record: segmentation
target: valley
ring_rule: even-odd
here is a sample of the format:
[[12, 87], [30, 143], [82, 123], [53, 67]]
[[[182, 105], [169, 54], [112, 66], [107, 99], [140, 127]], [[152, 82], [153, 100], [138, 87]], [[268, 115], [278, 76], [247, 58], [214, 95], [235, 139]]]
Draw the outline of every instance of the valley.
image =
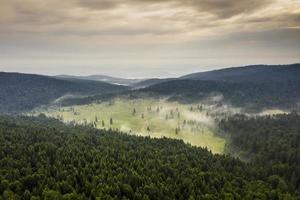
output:
[[88, 124], [99, 129], [115, 129], [133, 135], [148, 136], [158, 138], [165, 137], [183, 140], [185, 143], [189, 143], [194, 146], [206, 147], [214, 153], [223, 153], [225, 143], [225, 139], [218, 137], [215, 133], [216, 129], [215, 118], [211, 115], [219, 110], [210, 105], [200, 104], [181, 104], [177, 102], [169, 102], [164, 99], [132, 99], [118, 98], [108, 102], [96, 103], [85, 105], [65, 107], [51, 107], [48, 109], [38, 109], [31, 113], [36, 115], [43, 113], [48, 116], [56, 118], [68, 123]]
[[[171, 101], [161, 98], [140, 98], [132, 99], [124, 97], [119, 97], [113, 98], [107, 101], [96, 101], [92, 103], [82, 105], [64, 106], [53, 105], [48, 107], [42, 106], [25, 114], [37, 116], [44, 113], [47, 117], [55, 118], [69, 124], [78, 124], [106, 130], [110, 129], [123, 132], [127, 134], [155, 138], [161, 138], [165, 137], [169, 138], [182, 140], [186, 143], [194, 146], [206, 148], [213, 153], [221, 154], [225, 153], [226, 138], [219, 136], [218, 123], [221, 119], [225, 119], [235, 114], [240, 114], [244, 112], [240, 108], [232, 107], [222, 103], [218, 95], [196, 103], [183, 104], [176, 101]], [[245, 113], [249, 116], [270, 116], [278, 114], [288, 114], [289, 112], [279, 109], [266, 109], [258, 113]]]
[[255, 0], [251, 1], [217, 0], [64, 0], [2, 0], [0, 4], [0, 158], [0, 200], [300, 200], [300, 0]]
[[[0, 199], [111, 199], [145, 199], [149, 200], [176, 199], [299, 199], [300, 185], [299, 157], [300, 137], [299, 70], [295, 64], [287, 67], [270, 66], [250, 67], [222, 70], [190, 75], [181, 78], [141, 80], [112, 78], [103, 83], [102, 76], [72, 77], [54, 77], [30, 74], [0, 73], [0, 114], [0, 161]], [[113, 84], [117, 81], [123, 81], [127, 86]], [[280, 78], [278, 74], [286, 74], [286, 78]]]

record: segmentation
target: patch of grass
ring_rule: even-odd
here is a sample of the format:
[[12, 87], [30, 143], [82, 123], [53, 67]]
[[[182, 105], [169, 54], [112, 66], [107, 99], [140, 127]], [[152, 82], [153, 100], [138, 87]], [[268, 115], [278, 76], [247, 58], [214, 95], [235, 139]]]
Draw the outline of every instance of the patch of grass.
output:
[[[195, 146], [206, 147], [214, 153], [223, 153], [224, 150], [225, 140], [217, 136], [213, 132], [214, 126], [213, 119], [206, 115], [206, 111], [195, 112], [190, 109], [191, 106], [197, 106], [195, 105], [185, 105], [174, 102], [168, 102], [163, 100], [145, 99], [134, 100], [122, 99], [115, 99], [115, 101], [96, 104], [96, 103], [86, 105], [69, 107], [65, 107], [54, 109], [50, 109], [42, 112], [48, 116], [62, 118], [63, 121], [67, 122], [74, 121], [77, 123], [94, 123], [98, 129], [107, 128], [116, 128], [130, 134], [155, 137], [166, 137], [180, 139]], [[110, 119], [114, 122], [110, 125]]]

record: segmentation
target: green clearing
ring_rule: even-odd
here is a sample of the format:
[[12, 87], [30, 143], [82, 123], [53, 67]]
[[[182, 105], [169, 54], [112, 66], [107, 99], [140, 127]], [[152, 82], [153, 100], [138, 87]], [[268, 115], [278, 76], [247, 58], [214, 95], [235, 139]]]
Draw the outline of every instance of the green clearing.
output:
[[[185, 105], [174, 102], [168, 102], [164, 100], [144, 99], [133, 100], [123, 99], [116, 99], [110, 102], [96, 103], [87, 105], [75, 106], [70, 107], [52, 108], [45, 110], [40, 110], [35, 112], [46, 114], [48, 116], [58, 118], [66, 122], [74, 122], [82, 124], [92, 124], [99, 129], [106, 128], [116, 128], [127, 133], [144, 136], [157, 137], [166, 137], [180, 139], [195, 146], [206, 147], [214, 153], [223, 153], [225, 144], [225, 139], [215, 136], [214, 131], [214, 119], [207, 115], [205, 105], [201, 105], [201, 106], [194, 104]], [[110, 123], [110, 119], [112, 119], [112, 124]]]

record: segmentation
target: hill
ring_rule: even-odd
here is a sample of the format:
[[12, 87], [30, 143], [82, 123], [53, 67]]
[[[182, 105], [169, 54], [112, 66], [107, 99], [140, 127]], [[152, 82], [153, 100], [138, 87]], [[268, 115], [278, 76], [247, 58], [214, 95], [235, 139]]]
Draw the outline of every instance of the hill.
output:
[[222, 81], [237, 82], [283, 82], [296, 81], [300, 81], [300, 64], [293, 64], [289, 65], [259, 65], [240, 67], [236, 67], [204, 72], [195, 73], [187, 75], [180, 77], [181, 79], [204, 80]]
[[154, 78], [153, 79], [149, 79], [138, 82], [134, 84], [132, 84], [132, 87], [136, 89], [145, 88], [150, 86], [153, 85], [169, 81], [173, 80], [177, 80], [174, 78], [168, 78], [164, 79]]
[[146, 80], [144, 79], [128, 79], [115, 77], [103, 75], [98, 75], [82, 76], [78, 76], [62, 75], [58, 75], [57, 78], [63, 79], [67, 79], [67, 80], [71, 79], [88, 80], [99, 81], [108, 83], [113, 84], [129, 86], [135, 84], [139, 83], [140, 82]]
[[186, 101], [197, 101], [202, 100], [210, 96], [216, 96], [218, 95], [223, 97], [222, 102], [230, 103], [235, 106], [252, 109], [259, 109], [273, 107], [295, 109], [299, 107], [298, 103], [300, 100], [300, 81], [296, 82], [265, 82], [261, 83], [247, 82], [234, 82], [214, 81], [192, 80], [174, 80], [166, 82], [156, 84], [140, 90], [136, 93], [148, 93], [154, 96], [166, 96], [173, 100]]
[[229, 153], [234, 153], [239, 152], [241, 156], [247, 159], [251, 162], [264, 168], [278, 177], [279, 176], [295, 190], [300, 191], [300, 156], [298, 155], [300, 150], [300, 115], [293, 113], [288, 115], [264, 116], [249, 117], [242, 115], [237, 115], [230, 117], [227, 119], [222, 119], [219, 126], [222, 131], [222, 135], [226, 136], [230, 141], [227, 146]]
[[[178, 100], [182, 102], [193, 102], [205, 99], [205, 98], [216, 95], [223, 97], [222, 102], [227, 103], [247, 109], [256, 111], [266, 108], [276, 108], [300, 110], [300, 64], [294, 64], [292, 65], [286, 65], [270, 66], [262, 65], [231, 68], [198, 73], [188, 75], [178, 78], [156, 79], [150, 79], [133, 84], [132, 87], [136, 90], [126, 91], [119, 95], [124, 95], [128, 94], [131, 98], [138, 97], [167, 97], [172, 100]], [[75, 98], [65, 101], [65, 105], [82, 104], [115, 97], [116, 94], [111, 96], [101, 95], [91, 97]]]
[[237, 159], [224, 155], [214, 155], [205, 149], [193, 147], [180, 141], [165, 138], [159, 139], [153, 139], [126, 135], [112, 130], [100, 130], [74, 125], [65, 125], [55, 120], [41, 116], [37, 118], [14, 118], [0, 117], [0, 199], [7, 199], [131, 199], [135, 200], [142, 199], [154, 200], [189, 199], [296, 199], [296, 195], [286, 182], [269, 171], [254, 165], [247, 164]]
[[0, 112], [12, 112], [28, 110], [40, 105], [47, 104], [56, 99], [68, 94], [73, 95], [89, 95], [109, 93], [124, 91], [129, 88], [124, 86], [120, 86], [96, 81], [76, 80], [62, 80], [55, 78], [46, 76], [29, 74], [12, 73], [8, 73], [0, 72]]
[[241, 67], [237, 67], [191, 74], [175, 79], [164, 79], [154, 82], [147, 87], [139, 90], [135, 93], [145, 92], [155, 96], [166, 96], [173, 100], [188, 101], [199, 101], [213, 95], [220, 95], [224, 97], [222, 100], [235, 106], [253, 109], [259, 109], [273, 107], [292, 109], [299, 109], [300, 95], [300, 64], [293, 64], [291, 65], [260, 65]]

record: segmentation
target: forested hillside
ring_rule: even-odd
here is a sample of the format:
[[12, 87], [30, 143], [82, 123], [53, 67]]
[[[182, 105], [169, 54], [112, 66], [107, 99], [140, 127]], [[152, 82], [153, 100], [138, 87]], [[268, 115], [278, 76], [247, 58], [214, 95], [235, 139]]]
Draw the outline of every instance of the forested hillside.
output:
[[222, 101], [237, 107], [241, 107], [249, 111], [256, 111], [268, 108], [278, 108], [292, 110], [300, 110], [300, 77], [300, 65], [297, 64], [283, 66], [266, 66], [262, 65], [231, 68], [187, 75], [177, 79], [151, 79], [139, 82], [131, 86], [136, 90], [128, 90], [114, 95], [100, 94], [93, 93], [88, 97], [77, 97], [66, 99], [61, 105], [69, 105], [89, 103], [101, 100], [107, 100], [114, 97], [126, 95], [132, 98], [139, 97], [167, 97], [171, 100], [177, 100], [181, 102], [196, 102], [205, 99], [210, 96], [216, 95], [220, 95], [224, 97]]
[[45, 76], [37, 75], [26, 74], [12, 73], [6, 73], [0, 72], [0, 112], [17, 112], [31, 109], [35, 107], [43, 104], [47, 104], [56, 99], [67, 94], [80, 95], [91, 95], [115, 92], [123, 91], [127, 89], [127, 87], [123, 86], [114, 85], [106, 83], [93, 81], [75, 80], [61, 80], [54, 78]]
[[175, 80], [158, 84], [157, 84], [141, 90], [138, 92], [150, 92], [154, 96], [169, 96], [172, 100], [189, 101], [198, 101], [206, 98], [211, 95], [216, 95], [220, 94], [224, 96], [224, 101], [233, 105], [248, 108], [259, 109], [257, 108], [278, 107], [293, 109], [297, 109], [300, 98], [300, 82], [288, 82], [280, 83], [276, 82], [264, 83], [253, 83], [247, 82], [239, 83], [215, 81], [187, 80]]
[[[243, 157], [248, 159], [253, 165], [258, 166], [266, 171], [263, 173], [274, 174], [273, 178], [281, 181], [277, 183], [282, 185], [282, 186], [291, 188], [300, 194], [300, 116], [295, 113], [287, 115], [277, 115], [273, 117], [247, 117], [243, 115], [237, 115], [225, 120], [220, 121], [220, 128], [228, 139], [229, 137], [228, 152], [240, 152]], [[290, 186], [287, 186], [286, 183]]]
[[150, 92], [154, 95], [161, 96], [169, 96], [172, 100], [189, 101], [197, 101], [206, 98], [208, 95], [219, 94], [223, 95], [224, 101], [233, 105], [256, 110], [265, 108], [276, 107], [295, 110], [299, 109], [300, 95], [300, 64], [295, 64], [291, 65], [278, 65], [272, 66], [260, 65], [241, 67], [237, 67], [197, 73], [184, 76], [179, 79], [161, 81], [139, 91], [140, 92]]
[[300, 81], [300, 64], [293, 64], [289, 65], [259, 65], [240, 67], [236, 67], [217, 70], [210, 71], [206, 72], [202, 72], [186, 75], [181, 77], [181, 79], [204, 80], [222, 81], [233, 82], [255, 82], [253, 83], [262, 82], [283, 82]]
[[0, 117], [0, 199], [20, 199], [24, 200], [35, 199], [129, 199], [135, 200], [146, 199], [183, 199], [249, 199], [297, 199], [291, 188], [286, 186], [281, 180], [275, 177], [269, 177], [267, 172], [228, 156], [212, 154], [205, 149], [192, 147], [178, 140], [166, 139], [153, 139], [126, 135], [111, 130], [107, 131], [77, 126], [66, 126], [59, 122], [41, 116], [37, 118], [14, 118]]

